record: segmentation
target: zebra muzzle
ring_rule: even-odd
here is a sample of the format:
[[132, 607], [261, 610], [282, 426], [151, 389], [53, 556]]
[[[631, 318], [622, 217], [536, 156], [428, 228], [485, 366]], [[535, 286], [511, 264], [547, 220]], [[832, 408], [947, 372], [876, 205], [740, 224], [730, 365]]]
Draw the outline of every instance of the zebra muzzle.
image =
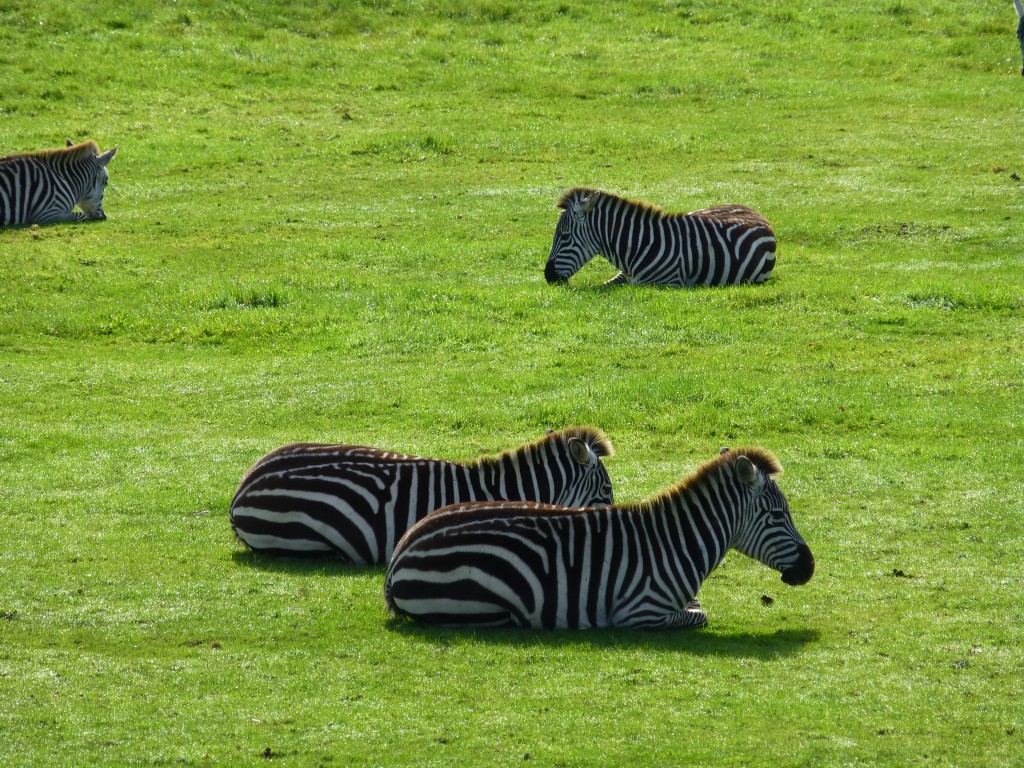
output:
[[545, 279], [549, 284], [560, 283], [564, 283], [568, 282], [568, 278], [559, 275], [553, 262], [549, 261], [545, 268]]
[[798, 551], [798, 558], [796, 563], [782, 572], [781, 578], [784, 583], [791, 586], [796, 586], [805, 584], [812, 578], [815, 568], [815, 561], [812, 552], [807, 545], [802, 545]]

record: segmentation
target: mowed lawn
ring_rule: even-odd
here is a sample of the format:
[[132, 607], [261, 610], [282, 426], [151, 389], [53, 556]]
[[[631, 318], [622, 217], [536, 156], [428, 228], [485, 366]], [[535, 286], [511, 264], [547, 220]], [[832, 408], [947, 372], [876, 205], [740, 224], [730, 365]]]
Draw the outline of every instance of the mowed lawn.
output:
[[[1024, 357], [1024, 88], [1013, 4], [938, 0], [822, 2], [393, 2], [66, 3], [12, 0], [0, 4], [0, 155], [64, 145], [65, 137], [118, 147], [100, 223], [0, 230], [0, 762], [6, 765], [1024, 766], [1024, 446], [1022, 440]], [[350, 442], [467, 461], [578, 423], [604, 428], [618, 451], [607, 463], [619, 501], [637, 501], [677, 481], [725, 445], [762, 444], [783, 462], [781, 485], [818, 563], [815, 578], [801, 588], [734, 552], [703, 586], [708, 628], [689, 632], [441, 631], [387, 618], [381, 596], [383, 569], [255, 558], [233, 541], [226, 512], [243, 471], [265, 452], [290, 441]], [[738, 202], [763, 212], [779, 236], [778, 266], [768, 284], [724, 289], [601, 288], [615, 270], [600, 258], [562, 287], [542, 278], [562, 190], [595, 186], [680, 211]]]

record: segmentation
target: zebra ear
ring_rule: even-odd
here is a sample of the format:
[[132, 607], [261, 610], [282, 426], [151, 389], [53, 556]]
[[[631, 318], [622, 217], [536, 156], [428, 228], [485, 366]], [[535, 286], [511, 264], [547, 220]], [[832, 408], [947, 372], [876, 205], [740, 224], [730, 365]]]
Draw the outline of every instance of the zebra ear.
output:
[[596, 202], [596, 194], [592, 194], [586, 197], [582, 197], [573, 204], [573, 212], [577, 217], [581, 217], [588, 213], [593, 207]]
[[594, 456], [588, 445], [581, 439], [573, 437], [569, 439], [568, 444], [571, 453], [581, 466], [588, 466], [592, 461]]
[[744, 484], [753, 489], [759, 488], [763, 483], [763, 477], [757, 467], [752, 463], [748, 457], [742, 455], [737, 458], [736, 463], [737, 468], [740, 479]]
[[66, 138], [66, 146], [69, 147], [74, 146], [74, 142], [69, 138]]
[[117, 152], [117, 146], [116, 146], [109, 151], [98, 156], [98, 158], [100, 165], [105, 166], [107, 165]]

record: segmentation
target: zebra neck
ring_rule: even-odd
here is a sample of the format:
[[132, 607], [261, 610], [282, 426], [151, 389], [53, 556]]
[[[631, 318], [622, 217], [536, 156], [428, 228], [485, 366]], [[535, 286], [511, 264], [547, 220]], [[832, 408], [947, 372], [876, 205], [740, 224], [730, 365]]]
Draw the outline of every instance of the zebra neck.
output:
[[570, 481], [566, 467], [554, 457], [549, 456], [539, 457], [526, 452], [505, 454], [482, 460], [475, 465], [467, 468], [467, 476], [472, 486], [479, 491], [478, 500], [515, 500], [551, 502], [560, 497], [563, 491]]
[[635, 263], [640, 255], [639, 244], [650, 241], [649, 235], [653, 226], [660, 226], [659, 218], [666, 218], [665, 215], [623, 199], [613, 198], [601, 198], [601, 208], [595, 221], [600, 223], [595, 233], [601, 253], [617, 268], [628, 275], [632, 274]]
[[88, 171], [89, 159], [82, 157], [63, 156], [56, 154], [39, 158], [44, 165], [58, 173], [62, 183], [68, 185], [75, 194], [79, 195], [84, 191], [85, 179], [89, 176]]
[[664, 496], [652, 507], [650, 514], [656, 535], [651, 545], [669, 550], [665, 554], [670, 558], [685, 556], [693, 563], [699, 577], [703, 579], [719, 565], [732, 545], [738, 526], [737, 510], [723, 503], [726, 496], [720, 488], [699, 487], [682, 489]]

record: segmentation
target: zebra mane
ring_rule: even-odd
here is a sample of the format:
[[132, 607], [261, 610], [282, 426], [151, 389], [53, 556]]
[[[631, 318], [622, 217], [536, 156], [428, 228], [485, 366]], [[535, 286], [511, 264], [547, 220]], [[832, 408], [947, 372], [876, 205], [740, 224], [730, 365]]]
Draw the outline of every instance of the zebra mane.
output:
[[766, 449], [755, 446], [743, 446], [731, 449], [723, 449], [719, 455], [703, 463], [674, 486], [660, 492], [634, 506], [647, 510], [651, 509], [661, 502], [697, 487], [709, 476], [725, 465], [733, 463], [739, 456], [745, 456], [764, 474], [770, 477], [782, 475], [782, 465], [774, 455]]
[[30, 157], [44, 160], [56, 157], [66, 157], [74, 159], [81, 157], [99, 156], [100, 152], [99, 146], [94, 140], [90, 139], [76, 145], [24, 153], [20, 153], [9, 155], [0, 159], [6, 160], [20, 158]]
[[556, 203], [556, 207], [563, 210], [567, 209], [573, 201], [579, 197], [588, 197], [594, 194], [600, 194], [599, 190], [583, 187], [576, 187], [562, 193]]
[[572, 427], [548, 433], [532, 443], [509, 449], [497, 455], [481, 457], [466, 465], [472, 467], [481, 467], [489, 465], [499, 464], [507, 457], [514, 457], [528, 451], [535, 451], [553, 441], [566, 442], [572, 438], [577, 438], [585, 442], [598, 457], [609, 457], [614, 455], [614, 449], [609, 438], [602, 430], [591, 427]]
[[576, 187], [563, 193], [559, 198], [556, 204], [557, 208], [565, 210], [577, 199], [591, 197], [595, 195], [599, 195], [614, 201], [620, 201], [633, 208], [658, 218], [683, 214], [667, 212], [655, 205], [605, 191], [584, 187]]

